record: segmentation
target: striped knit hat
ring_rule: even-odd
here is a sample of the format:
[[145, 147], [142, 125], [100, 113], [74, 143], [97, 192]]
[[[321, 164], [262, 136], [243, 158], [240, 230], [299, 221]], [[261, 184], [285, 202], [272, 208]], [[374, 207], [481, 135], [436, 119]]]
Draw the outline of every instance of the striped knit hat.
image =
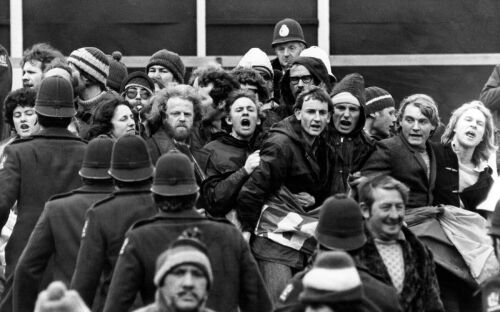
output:
[[382, 110], [388, 107], [395, 107], [395, 102], [392, 96], [385, 90], [379, 87], [373, 86], [365, 89], [366, 100], [365, 115], [368, 116], [368, 115]]
[[97, 48], [93, 47], [85, 47], [76, 50], [72, 52], [68, 58], [68, 62], [71, 63], [89, 75], [93, 77], [104, 85], [106, 85], [108, 74], [109, 76], [109, 61], [106, 55], [102, 51]]
[[330, 251], [320, 253], [316, 259], [311, 270], [305, 275], [302, 281], [304, 288], [298, 299], [305, 304], [333, 304], [343, 302], [363, 302], [365, 298], [361, 280], [352, 258], [345, 251]]

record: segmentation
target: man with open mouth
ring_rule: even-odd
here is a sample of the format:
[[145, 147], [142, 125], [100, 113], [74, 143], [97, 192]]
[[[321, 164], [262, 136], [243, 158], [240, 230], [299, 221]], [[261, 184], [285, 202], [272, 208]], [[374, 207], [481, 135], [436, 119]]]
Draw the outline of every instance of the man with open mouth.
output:
[[250, 175], [260, 163], [260, 159], [258, 147], [254, 145], [256, 136], [260, 133], [258, 127], [261, 123], [259, 116], [259, 107], [255, 94], [248, 90], [237, 90], [229, 94], [226, 107], [226, 122], [231, 128], [229, 133], [223, 133], [213, 141], [205, 145], [204, 149], [210, 152], [210, 155], [206, 172], [210, 178], [202, 186], [202, 192], [208, 204], [207, 211], [210, 215], [218, 217], [226, 217], [234, 224], [240, 227], [234, 211], [235, 199], [243, 183], [247, 181]]
[[428, 141], [432, 134], [439, 124], [438, 106], [430, 96], [423, 94], [414, 94], [404, 99], [401, 104], [398, 116], [399, 127], [397, 136], [377, 142], [376, 149], [367, 161], [361, 172], [363, 176], [371, 176], [386, 173], [404, 183], [410, 188], [410, 192], [407, 207], [412, 208], [432, 205], [432, 190], [436, 177], [436, 163], [434, 151]]
[[[254, 231], [260, 218], [263, 205], [273, 196], [288, 191], [287, 200], [293, 202], [302, 209], [300, 217], [319, 206], [329, 195], [331, 176], [329, 157], [330, 150], [323, 135], [328, 125], [333, 107], [329, 96], [322, 88], [313, 86], [300, 94], [294, 108], [294, 114], [275, 124], [270, 130], [260, 149], [260, 163], [243, 185], [236, 200], [237, 215], [242, 227], [243, 235], [249, 238]], [[265, 235], [258, 235], [249, 241], [272, 299], [276, 302], [281, 292], [293, 275], [304, 268], [307, 263], [308, 252], [299, 248], [286, 245], [283, 241], [277, 242]], [[281, 220], [279, 216], [273, 223], [278, 225]]]
[[23, 53], [23, 57], [21, 63], [23, 74], [22, 79], [23, 87], [28, 88], [33, 88], [38, 91], [47, 66], [55, 60], [58, 59], [64, 62], [64, 57], [62, 53], [46, 43], [37, 43]]
[[358, 175], [359, 171], [373, 149], [373, 145], [372, 141], [363, 130], [365, 123], [365, 94], [364, 79], [360, 74], [354, 73], [346, 76], [335, 86], [332, 92], [331, 97], [334, 107], [332, 117], [332, 121], [329, 125], [329, 140], [334, 150], [332, 163], [334, 167], [333, 181], [332, 185], [331, 194], [342, 193], [348, 193], [351, 189], [350, 183], [352, 178]]

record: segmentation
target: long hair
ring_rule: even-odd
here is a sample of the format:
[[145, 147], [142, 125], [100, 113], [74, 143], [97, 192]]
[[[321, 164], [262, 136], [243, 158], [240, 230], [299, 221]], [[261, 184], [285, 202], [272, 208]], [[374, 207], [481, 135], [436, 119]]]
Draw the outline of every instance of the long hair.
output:
[[473, 164], [477, 166], [482, 161], [487, 161], [492, 153], [496, 148], [494, 144], [494, 127], [492, 114], [488, 108], [486, 108], [482, 102], [476, 100], [464, 104], [455, 110], [454, 110], [442, 136], [440, 141], [444, 144], [452, 143], [451, 142], [455, 134], [455, 128], [460, 117], [469, 109], [478, 109], [485, 117], [485, 129], [482, 140], [475, 149], [473, 153], [472, 160]]

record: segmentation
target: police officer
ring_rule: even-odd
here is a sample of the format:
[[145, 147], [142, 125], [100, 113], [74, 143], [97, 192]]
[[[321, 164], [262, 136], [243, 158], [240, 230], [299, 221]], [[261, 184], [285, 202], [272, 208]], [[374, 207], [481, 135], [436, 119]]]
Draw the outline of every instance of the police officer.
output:
[[[87, 212], [85, 224], [82, 231], [82, 239], [71, 287], [78, 291], [88, 306], [94, 307], [94, 311], [102, 310], [108, 287], [118, 255], [120, 247], [123, 243], [125, 233], [133, 223], [151, 216], [156, 212], [151, 195], [150, 190], [154, 168], [151, 162], [145, 141], [141, 137], [133, 135], [126, 135], [118, 139], [113, 148], [111, 166], [109, 173], [113, 179], [117, 190], [109, 197], [93, 205]], [[99, 294], [95, 293], [99, 286]], [[103, 278], [101, 283], [101, 274]]]
[[69, 285], [73, 273], [80, 244], [80, 237], [85, 218], [85, 213], [92, 204], [107, 197], [114, 189], [112, 180], [108, 173], [113, 145], [113, 140], [106, 137], [100, 137], [91, 141], [86, 148], [82, 167], [79, 173], [84, 186], [67, 193], [54, 196], [46, 204], [23, 253], [20, 258], [14, 276], [13, 301], [14, 311], [33, 311], [43, 274], [51, 257], [54, 257], [54, 265], [50, 280], [59, 280]]
[[208, 220], [193, 209], [198, 196], [199, 188], [196, 183], [193, 165], [187, 156], [177, 151], [172, 151], [160, 157], [156, 167], [155, 179], [152, 188], [154, 201], [159, 213], [152, 218], [136, 223], [128, 233], [115, 269], [104, 311], [109, 312], [129, 310], [138, 292], [140, 292], [144, 304], [151, 304], [155, 299], [156, 288], [153, 282], [155, 274], [155, 262], [159, 255], [171, 245], [174, 240], [186, 230], [195, 228], [201, 232], [201, 241], [207, 246], [208, 256], [213, 264], [214, 279], [208, 295], [207, 308], [221, 312], [236, 311], [239, 306], [241, 312], [256, 311], [272, 311], [271, 303], [255, 261], [252, 256], [249, 249], [240, 232], [233, 225]]
[[62, 77], [48, 77], [42, 81], [35, 103], [35, 109], [41, 129], [39, 133], [30, 138], [16, 141], [6, 147], [4, 153], [0, 159], [0, 220], [0, 229], [5, 225], [11, 208], [17, 200], [18, 219], [6, 248], [6, 276], [8, 277], [13, 273], [19, 257], [43, 209], [45, 202], [53, 195], [66, 192], [81, 186], [81, 180], [78, 174], [82, 163], [86, 143], [66, 129], [76, 113], [73, 103], [73, 90], [71, 84]]

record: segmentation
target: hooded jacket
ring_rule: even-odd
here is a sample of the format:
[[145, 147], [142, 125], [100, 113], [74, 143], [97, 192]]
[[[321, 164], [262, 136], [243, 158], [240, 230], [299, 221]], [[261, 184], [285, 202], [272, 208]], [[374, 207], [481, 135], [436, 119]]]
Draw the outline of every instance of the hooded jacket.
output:
[[313, 146], [309, 146], [304, 139], [301, 124], [293, 115], [272, 126], [269, 136], [263, 143], [260, 150], [261, 162], [245, 183], [238, 195], [236, 207], [243, 230], [253, 232], [260, 215], [262, 207], [266, 200], [283, 186], [287, 187], [292, 193], [307, 192], [315, 198], [315, 204], [311, 207], [307, 207], [307, 210], [311, 210], [320, 205], [328, 195], [331, 180], [330, 173], [329, 157], [330, 151], [322, 135], [316, 139]]
[[[322, 81], [325, 85], [325, 88], [328, 94], [331, 92], [333, 87], [327, 70], [323, 62], [319, 59], [312, 57], [296, 57], [292, 62], [290, 68], [294, 65], [301, 65], [305, 67], [310, 73], [314, 78], [314, 85], [319, 85]], [[296, 99], [290, 87], [290, 70], [288, 69], [284, 74], [282, 79], [280, 83], [281, 97], [281, 103], [280, 108], [283, 118], [287, 117], [293, 113], [293, 108]]]
[[[332, 95], [343, 92], [349, 92], [359, 99], [360, 105], [359, 119], [352, 132], [348, 134], [341, 134], [335, 127], [333, 122], [329, 122], [328, 135], [328, 142], [333, 148], [332, 158], [330, 161], [333, 167], [333, 179], [331, 191], [332, 195], [338, 193], [345, 193], [349, 191], [348, 178], [350, 174], [360, 171], [363, 165], [375, 148], [374, 142], [366, 133], [363, 129], [366, 121], [365, 112], [364, 85], [364, 81], [360, 74], [351, 74], [343, 78], [335, 87]], [[354, 83], [360, 84], [357, 87], [360, 92], [356, 92]]]

